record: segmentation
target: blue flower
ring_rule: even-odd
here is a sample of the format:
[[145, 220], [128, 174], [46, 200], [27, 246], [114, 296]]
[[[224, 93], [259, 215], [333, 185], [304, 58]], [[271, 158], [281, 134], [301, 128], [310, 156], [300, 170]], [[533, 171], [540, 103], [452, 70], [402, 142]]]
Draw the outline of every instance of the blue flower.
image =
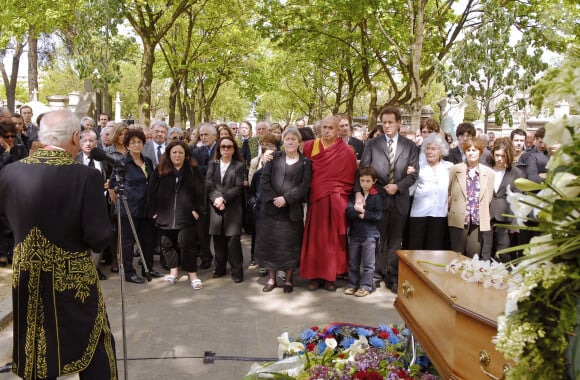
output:
[[373, 335], [373, 331], [368, 329], [362, 328], [357, 328], [356, 331], [358, 335], [362, 335], [363, 336], [368, 337]]
[[393, 333], [392, 332], [391, 328], [387, 325], [383, 324], [379, 324], [378, 329], [380, 331], [385, 331], [389, 333]]
[[317, 332], [312, 330], [313, 329], [305, 329], [300, 335], [300, 339], [305, 342], [309, 342], [317, 336]]
[[421, 366], [420, 367], [421, 369], [425, 369], [428, 368], [430, 362], [429, 358], [425, 355], [421, 355], [416, 358], [416, 363]]
[[401, 339], [396, 335], [392, 333], [388, 335], [390, 336], [389, 337], [388, 340], [390, 344], [397, 344], [399, 343]]
[[346, 349], [348, 348], [354, 343], [355, 339], [351, 337], [345, 337], [340, 344], [340, 347], [344, 349]]
[[316, 350], [317, 354], [322, 355], [326, 349], [327, 347], [327, 346], [324, 340], [317, 345]]
[[385, 341], [380, 338], [376, 336], [374, 336], [369, 339], [369, 344], [374, 347], [381, 348], [385, 348]]

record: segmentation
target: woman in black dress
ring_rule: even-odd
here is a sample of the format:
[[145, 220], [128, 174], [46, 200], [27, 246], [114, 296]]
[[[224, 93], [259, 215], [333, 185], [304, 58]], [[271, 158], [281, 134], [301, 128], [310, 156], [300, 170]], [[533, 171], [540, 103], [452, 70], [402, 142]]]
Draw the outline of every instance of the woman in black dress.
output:
[[214, 279], [226, 275], [226, 266], [229, 261], [233, 281], [239, 283], [243, 281], [243, 259], [240, 238], [242, 227], [242, 191], [246, 168], [234, 139], [229, 137], [219, 138], [217, 143], [216, 160], [209, 162], [206, 178], [207, 191], [210, 205], [210, 233], [213, 237], [216, 268], [213, 275]]
[[293, 291], [292, 273], [299, 265], [303, 228], [303, 201], [307, 199], [312, 173], [311, 161], [300, 153], [298, 148], [302, 140], [300, 132], [295, 128], [288, 128], [282, 135], [284, 151], [276, 152], [273, 160], [267, 163], [263, 170], [260, 183], [261, 189], [261, 214], [257, 228], [255, 255], [259, 265], [268, 268], [269, 278], [263, 289], [264, 292], [271, 292], [276, 286], [276, 270], [282, 270], [286, 272], [284, 288], [285, 294]]
[[190, 149], [184, 141], [177, 140], [169, 143], [150, 181], [148, 192], [148, 202], [149, 214], [154, 220], [160, 232], [160, 246], [166, 262], [170, 269], [169, 275], [165, 276], [165, 281], [168, 285], [172, 285], [177, 281], [179, 273], [178, 268], [180, 262], [184, 271], [188, 272], [190, 285], [196, 290], [202, 289], [203, 284], [197, 275], [197, 263], [198, 249], [196, 244], [197, 232], [197, 221], [205, 206], [205, 189], [203, 177], [191, 155]]

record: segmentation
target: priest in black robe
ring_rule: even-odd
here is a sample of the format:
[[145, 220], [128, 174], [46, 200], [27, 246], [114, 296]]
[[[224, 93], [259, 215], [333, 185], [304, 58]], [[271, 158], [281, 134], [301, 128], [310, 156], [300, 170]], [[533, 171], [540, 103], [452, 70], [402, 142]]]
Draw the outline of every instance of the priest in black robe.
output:
[[78, 372], [82, 380], [96, 380], [117, 379], [115, 347], [95, 266], [89, 252], [102, 250], [109, 242], [111, 230], [104, 198], [102, 179], [99, 172], [77, 162], [73, 159], [80, 149], [80, 122], [69, 110], [58, 110], [46, 114], [41, 121], [39, 140], [44, 146], [28, 157], [4, 167], [0, 173], [0, 207], [14, 236], [15, 243], [13, 265], [13, 372], [24, 379], [53, 379]]

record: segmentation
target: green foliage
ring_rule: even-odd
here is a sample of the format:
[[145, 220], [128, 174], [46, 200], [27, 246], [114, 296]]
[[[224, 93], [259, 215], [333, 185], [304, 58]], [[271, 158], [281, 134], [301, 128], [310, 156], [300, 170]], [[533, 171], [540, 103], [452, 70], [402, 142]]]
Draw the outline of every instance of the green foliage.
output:
[[577, 90], [580, 86], [580, 44], [576, 43], [569, 46], [565, 56], [560, 64], [548, 70], [531, 92], [531, 101], [539, 110], [547, 104], [563, 100], [567, 100], [571, 107], [572, 114], [578, 114], [580, 111], [580, 95]]
[[[577, 377], [580, 372], [580, 363], [576, 362], [575, 375], [566, 374], [575, 359], [565, 355], [579, 320], [577, 308], [580, 294], [580, 201], [578, 197], [580, 193], [580, 165], [580, 117], [570, 117], [547, 124], [545, 142], [550, 145], [557, 141], [563, 145], [551, 158], [548, 164], [548, 176], [542, 184], [535, 184], [519, 178], [515, 184], [524, 191], [540, 191], [515, 196], [512, 208], [518, 217], [528, 216], [530, 208], [536, 209], [538, 226], [535, 230], [541, 234], [533, 238], [528, 245], [515, 247], [510, 250], [524, 250], [524, 256], [517, 260], [513, 273], [518, 276], [512, 288], [508, 289], [508, 304], [505, 317], [500, 317], [497, 348], [505, 354], [508, 359], [517, 359], [507, 376], [511, 379], [545, 379], [549, 378], [560, 379]], [[518, 203], [529, 207], [518, 208]]]
[[213, 103], [212, 108], [212, 112], [213, 120], [228, 121], [240, 121], [245, 119], [248, 115], [249, 103], [246, 98], [244, 98], [240, 89], [234, 82], [227, 82], [222, 86]]
[[76, 7], [80, 7], [84, 0], [30, 0], [25, 2], [11, 1], [2, 2], [2, 21], [0, 24], [0, 48], [5, 48], [9, 43], [11, 38], [24, 38], [26, 34], [32, 31], [37, 37], [41, 33], [51, 33], [62, 29], [66, 26], [75, 22], [74, 16]]
[[72, 63], [61, 50], [56, 56], [51, 65], [44, 70], [41, 74], [40, 81], [39, 95], [38, 99], [43, 102], [46, 102], [46, 96], [55, 95], [67, 95], [73, 91], [82, 91], [84, 87], [83, 81], [72, 67]]
[[[16, 95], [15, 99], [20, 102], [24, 103], [28, 102], [28, 89], [25, 83], [19, 82], [16, 86]], [[0, 82], [0, 99], [4, 101], [5, 101], [4, 94], [6, 94], [6, 90], [4, 85]]]
[[520, 97], [535, 83], [537, 74], [548, 66], [540, 59], [543, 51], [535, 42], [529, 34], [523, 34], [517, 42], [513, 42], [513, 26], [517, 17], [508, 9], [498, 6], [493, 1], [487, 0], [483, 5], [483, 12], [481, 18], [481, 26], [473, 30], [465, 31], [465, 39], [457, 45], [452, 54], [452, 64], [446, 76], [447, 84], [453, 91], [458, 92], [465, 88], [467, 94], [480, 102], [483, 113], [486, 129], [489, 116], [494, 115], [496, 124], [500, 125], [505, 121], [512, 125], [511, 113], [515, 109], [523, 108], [526, 102]]

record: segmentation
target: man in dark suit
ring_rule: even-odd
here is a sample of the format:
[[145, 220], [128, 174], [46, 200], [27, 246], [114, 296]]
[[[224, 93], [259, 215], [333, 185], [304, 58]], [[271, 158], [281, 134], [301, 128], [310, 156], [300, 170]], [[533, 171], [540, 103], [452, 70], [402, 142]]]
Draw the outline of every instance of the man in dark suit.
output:
[[24, 121], [24, 127], [22, 131], [27, 137], [27, 148], [30, 149], [32, 142], [38, 140], [38, 135], [39, 127], [32, 122], [33, 112], [32, 108], [28, 105], [24, 105], [20, 107], [20, 114]]
[[[456, 135], [458, 143], [457, 146], [449, 151], [449, 155], [444, 157], [443, 159], [450, 162], [454, 164], [465, 162], [465, 154], [461, 148], [464, 143], [476, 137], [476, 129], [472, 123], [462, 123], [458, 125], [456, 131]], [[488, 165], [490, 154], [489, 150], [485, 149], [479, 160], [480, 163]]]
[[[361, 158], [360, 165], [371, 165], [377, 173], [377, 185], [383, 200], [383, 217], [379, 223], [380, 239], [379, 250], [375, 263], [375, 273], [385, 280], [386, 286], [395, 293], [397, 292], [398, 272], [398, 258], [395, 251], [401, 248], [404, 228], [410, 207], [409, 189], [415, 182], [418, 176], [419, 168], [419, 152], [413, 141], [402, 137], [398, 133], [401, 123], [401, 114], [399, 109], [395, 107], [385, 107], [380, 114], [380, 119], [383, 126], [384, 137], [376, 138], [368, 141]], [[360, 191], [360, 187], [357, 180], [355, 184], [356, 202], [364, 205], [364, 199]]]
[[151, 126], [152, 136], [152, 140], [147, 142], [144, 147], [142, 154], [152, 160], [154, 168], [158, 165], [167, 145], [168, 124], [164, 121], [158, 120], [153, 122]]
[[[105, 191], [107, 184], [112, 172], [112, 166], [106, 161], [101, 161], [101, 162], [91, 159], [90, 154], [91, 150], [96, 147], [97, 143], [96, 133], [91, 128], [80, 132], [81, 153], [80, 151], [75, 158], [76, 161], [82, 164], [95, 169], [99, 171], [103, 180], [103, 196], [107, 197], [108, 192]], [[107, 278], [105, 274], [101, 270], [99, 264], [103, 251], [98, 252], [90, 251], [97, 268], [98, 275], [100, 280], [106, 280]]]
[[[204, 123], [199, 126], [199, 133], [202, 146], [198, 147], [192, 147], [192, 156], [197, 161], [198, 166], [204, 177], [206, 176], [209, 162], [214, 161], [214, 153], [216, 148], [217, 132], [216, 127], [210, 123]], [[211, 240], [209, 233], [210, 222], [209, 218], [209, 200], [207, 200], [205, 211], [201, 213], [197, 223], [197, 227], [200, 257], [201, 261], [200, 265], [200, 269], [207, 269], [211, 267], [213, 257], [210, 246]]]
[[352, 136], [353, 130], [349, 117], [345, 114], [338, 114], [337, 116], [339, 119], [339, 136], [354, 150], [357, 160], [360, 160], [364, 149], [364, 143], [360, 140]]

